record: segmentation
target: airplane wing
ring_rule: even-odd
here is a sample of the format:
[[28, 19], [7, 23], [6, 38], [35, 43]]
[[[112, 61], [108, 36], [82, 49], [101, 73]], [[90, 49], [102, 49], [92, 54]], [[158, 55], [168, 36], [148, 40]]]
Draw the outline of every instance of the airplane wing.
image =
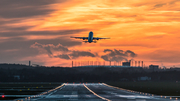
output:
[[109, 38], [103, 38], [97, 37], [93, 37], [93, 40], [105, 39], [111, 39]]
[[88, 37], [70, 37], [72, 38], [81, 39], [86, 40], [84, 39], [88, 39]]

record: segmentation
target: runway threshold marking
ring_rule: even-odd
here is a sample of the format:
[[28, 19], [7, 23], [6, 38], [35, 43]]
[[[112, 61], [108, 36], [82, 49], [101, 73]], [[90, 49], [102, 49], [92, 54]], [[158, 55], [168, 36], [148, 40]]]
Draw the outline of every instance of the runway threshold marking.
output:
[[83, 84], [86, 89], [87, 89], [96, 96], [104, 100], [111, 101], [111, 100], [105, 98], [97, 94], [90, 89], [84, 84]]

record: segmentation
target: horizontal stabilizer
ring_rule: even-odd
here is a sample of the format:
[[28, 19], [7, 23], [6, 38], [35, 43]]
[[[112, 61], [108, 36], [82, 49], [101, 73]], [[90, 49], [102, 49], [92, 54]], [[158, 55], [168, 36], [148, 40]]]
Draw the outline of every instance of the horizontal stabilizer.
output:
[[86, 40], [84, 39], [88, 39], [88, 37], [69, 37], [72, 38], [81, 39]]
[[86, 43], [90, 41], [82, 41]]
[[97, 40], [104, 39], [111, 39], [109, 38], [103, 38], [97, 37], [93, 37], [93, 40]]
[[[83, 42], [88, 43], [86, 42], [92, 43], [88, 41], [83, 41]], [[98, 41], [91, 41], [95, 43]]]

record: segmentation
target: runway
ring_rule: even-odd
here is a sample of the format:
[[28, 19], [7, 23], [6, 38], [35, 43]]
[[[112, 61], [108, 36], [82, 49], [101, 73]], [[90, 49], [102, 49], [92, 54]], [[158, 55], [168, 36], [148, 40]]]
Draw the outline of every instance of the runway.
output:
[[86, 83], [80, 84], [74, 83], [76, 84], [70, 83], [65, 83], [60, 86], [56, 88], [43, 93], [38, 95], [36, 95], [22, 99], [19, 99], [19, 101], [75, 101], [73, 100], [80, 101], [180, 101], [176, 98], [174, 98], [163, 96], [154, 96], [156, 95], [146, 93], [138, 92], [133, 91], [115, 87], [108, 85], [104, 83]]

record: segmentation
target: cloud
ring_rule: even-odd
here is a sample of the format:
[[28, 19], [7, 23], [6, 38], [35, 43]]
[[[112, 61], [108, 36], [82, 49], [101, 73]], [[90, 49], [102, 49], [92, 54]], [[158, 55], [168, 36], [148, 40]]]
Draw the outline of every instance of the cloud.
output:
[[106, 61], [118, 61], [116, 62], [120, 61], [124, 61], [122, 60], [129, 61], [124, 57], [120, 56], [112, 57], [111, 58], [107, 55], [104, 55], [100, 57]]
[[126, 58], [130, 57], [132, 58], [138, 55], [136, 54], [132, 51], [128, 50], [126, 51], [114, 49], [115, 50], [108, 49], [104, 49], [104, 53], [109, 52], [108, 54], [104, 55], [103, 55], [100, 57], [106, 61], [118, 61], [116, 62], [120, 61], [124, 61], [123, 60], [127, 61], [129, 60]]
[[[51, 55], [55, 52], [53, 51], [59, 51], [63, 50], [66, 51], [68, 46], [69, 47], [79, 45], [80, 45], [83, 43], [77, 40], [70, 40], [69, 35], [71, 34], [75, 34], [84, 31], [84, 29], [70, 30], [52, 31], [25, 31], [30, 27], [24, 27], [12, 26], [14, 27], [5, 26], [1, 27], [1, 25], [0, 24], [0, 29], [2, 28], [8, 30], [10, 31], [6, 32], [3, 32], [1, 29], [0, 34], [0, 43], [1, 49], [0, 47], [1, 54], [0, 52], [1, 57], [0, 59], [1, 63], [19, 63], [28, 64], [27, 60], [28, 61], [31, 60], [38, 61], [38, 63], [45, 64], [45, 59], [43, 60], [40, 59], [35, 56], [39, 56], [40, 51], [42, 51], [49, 55], [51, 58], [55, 55]], [[10, 23], [12, 21], [5, 21], [4, 24], [6, 23]], [[40, 49], [41, 46], [41, 50], [33, 49], [38, 47]], [[33, 43], [35, 48], [30, 47]], [[48, 36], [56, 36], [52, 38]], [[30, 38], [33, 36], [35, 38]], [[14, 50], [19, 50], [17, 51], [12, 51]], [[27, 58], [29, 57], [34, 57], [32, 58]], [[36, 44], [34, 44], [34, 43], [37, 42]], [[59, 44], [60, 42], [61, 44], [61, 45]], [[64, 57], [65, 56], [61, 57], [64, 58]], [[47, 46], [42, 46], [45, 45]]]
[[4, 29], [9, 30], [9, 32], [2, 32], [0, 33], [2, 37], [3, 36], [8, 36], [6, 37], [11, 36], [20, 36], [35, 35], [68, 35], [82, 32], [88, 30], [86, 29], [80, 29], [66, 30], [52, 31], [27, 31], [25, 30], [31, 27], [8, 27], [10, 26], [6, 27], [3, 26]]
[[107, 51], [113, 52], [113, 50], [109, 49], [104, 49], [104, 52], [109, 52]]
[[[74, 50], [70, 50], [66, 47], [60, 44], [56, 45], [50, 44], [41, 44], [36, 42], [35, 44], [31, 45], [31, 48], [35, 48], [39, 49], [40, 52], [44, 52], [48, 54], [50, 56], [48, 57], [54, 58], [52, 57], [59, 58], [68, 60], [72, 59], [76, 59], [80, 57], [99, 57], [99, 55], [97, 53], [93, 53], [89, 51], [84, 51]], [[105, 55], [100, 56], [100, 57], [106, 61], [124, 61], [122, 60], [128, 61], [129, 56], [131, 58], [132, 58], [138, 55], [136, 54], [132, 51], [128, 50], [126, 51], [114, 49], [115, 50], [108, 49], [104, 49], [103, 53], [108, 53]]]
[[176, 50], [166, 50], [158, 49], [160, 50], [156, 50], [152, 52], [147, 52], [149, 53], [143, 54], [144, 59], [145, 57], [149, 57], [147, 58], [151, 60], [152, 63], [152, 61], [156, 61], [168, 63], [179, 63], [180, 57], [180, 51]]
[[[22, 27], [22, 30], [20, 27], [20, 29], [9, 31], [11, 32], [0, 32], [0, 43], [4, 43], [5, 44], [11, 42], [15, 43], [17, 42], [21, 42], [19, 41], [23, 42], [20, 44], [26, 43], [27, 45], [31, 45], [35, 42], [46, 44], [56, 44], [56, 46], [59, 42], [60, 43], [64, 46], [71, 46], [80, 45], [83, 43], [78, 40], [70, 40], [70, 34], [73, 34], [71, 35], [85, 31], [84, 29], [69, 30], [53, 31], [24, 31]], [[19, 46], [18, 44], [14, 44], [15, 46]], [[0, 30], [2, 28], [1, 26]], [[26, 28], [25, 26], [24, 28]], [[24, 46], [23, 44], [22, 46]], [[29, 44], [30, 43], [32, 44]]]
[[70, 54], [69, 54], [73, 59], [83, 56], [96, 57], [93, 53], [86, 51], [74, 51]]
[[46, 45], [35, 42], [36, 43], [30, 46], [33, 48], [38, 48], [46, 50], [46, 51], [50, 56], [53, 55], [52, 51], [55, 50], [55, 51], [59, 51], [68, 52], [69, 51], [67, 47], [65, 47], [60, 44], [56, 45], [56, 46], [52, 44], [48, 44]]
[[63, 54], [54, 56], [54, 57], [68, 60], [71, 59], [75, 59], [81, 57], [96, 57], [96, 55], [90, 52], [86, 51], [73, 51], [69, 50], [69, 53], [65, 53], [67, 54], [63, 53]]
[[21, 63], [25, 64], [23, 63], [29, 63], [26, 61], [21, 61], [21, 59], [26, 57], [33, 56], [31, 57], [38, 55], [38, 50], [34, 50], [34, 49], [28, 47], [32, 44], [32, 42], [26, 41], [22, 41], [22, 38], [12, 38], [10, 39], [6, 39], [10, 41], [5, 42], [0, 42], [1, 49], [0, 47], [1, 54], [0, 52], [1, 57], [0, 59], [1, 63]]
[[59, 58], [68, 60], [71, 59], [75, 59], [77, 58], [86, 56], [91, 57], [96, 57], [96, 55], [88, 51], [77, 51], [79, 50], [73, 51], [75, 50], [70, 50], [66, 47], [60, 44], [56, 45], [50, 44], [41, 44], [36, 42], [36, 44], [35, 42], [32, 46], [31, 44], [31, 48], [36, 48], [40, 50], [42, 52], [46, 51], [45, 52], [50, 56], [48, 57], [52, 57]]
[[117, 57], [113, 57], [112, 56], [111, 61], [118, 61], [116, 62], [121, 61], [123, 60], [128, 61], [128, 59], [124, 57], [119, 57], [121, 56]]
[[165, 3], [160, 3], [162, 4], [157, 4], [153, 7], [157, 8], [161, 7], [167, 4]]
[[[13, 60], [18, 62], [19, 58], [26, 58], [29, 56], [35, 57], [32, 60], [36, 58], [35, 56], [39, 56], [38, 60], [45, 63], [45, 58], [42, 61], [39, 50], [46, 53], [42, 54], [47, 56], [46, 63], [48, 63], [49, 59], [48, 55], [59, 63], [59, 58], [69, 60], [74, 58], [89, 57], [97, 56], [96, 54], [90, 51], [82, 51], [85, 49], [92, 48], [93, 51], [99, 52], [106, 47], [114, 47], [115, 49], [110, 49], [104, 50], [104, 55], [98, 56], [107, 61], [124, 60], [132, 58], [136, 56], [136, 54], [140, 56], [147, 51], [159, 49], [165, 50], [170, 49], [169, 46], [173, 50], [178, 50], [179, 41], [179, 27], [180, 25], [179, 0], [160, 0], [156, 1], [148, 0], [135, 0], [131, 2], [127, 1], [117, 0], [112, 2], [109, 0], [102, 2], [102, 0], [94, 0], [96, 1], [89, 0], [85, 1], [63, 0], [4, 0], [0, 0], [0, 23], [1, 21], [0, 30], [0, 35], [1, 57], [0, 61], [8, 62]], [[87, 32], [87, 30], [93, 30], [95, 36], [104, 37], [111, 37], [112, 40], [104, 41], [99, 41], [95, 46], [88, 44], [89, 45], [83, 44], [81, 40], [70, 39], [69, 36], [87, 36], [87, 34], [82, 32]], [[163, 52], [159, 52], [154, 55], [151, 54], [140, 59], [146, 60], [147, 59], [153, 60], [157, 59], [158, 54], [162, 54], [160, 59], [168, 58], [166, 61], [177, 61], [179, 57], [176, 59], [178, 52], [175, 55], [174, 51], [172, 54], [168, 53], [164, 54], [161, 53]], [[64, 52], [56, 48], [59, 44], [68, 49], [68, 51]], [[167, 33], [167, 35], [152, 35], [157, 33], [157, 29], [161, 33]], [[40, 47], [37, 43], [33, 49], [29, 47], [36, 42], [41, 44]], [[75, 51], [69, 49], [72, 46], [77, 49], [77, 46], [79, 49]], [[122, 47], [124, 50], [118, 50], [117, 47]], [[138, 53], [133, 53], [131, 50], [136, 50]], [[132, 49], [127, 51], [123, 48]], [[151, 35], [145, 35], [149, 32]], [[102, 47], [98, 47], [99, 43]], [[18, 50], [19, 51], [10, 51], [13, 50]], [[56, 63], [54, 61], [51, 65]], [[122, 9], [127, 8], [129, 9]], [[46, 45], [48, 46], [41, 46]]]
[[113, 57], [117, 55], [122, 56], [126, 56], [126, 54], [124, 54], [123, 50], [118, 50], [114, 49], [114, 50], [109, 49], [105, 49], [104, 51], [105, 53], [109, 51], [110, 53], [108, 55]]
[[133, 57], [137, 56], [137, 54], [136, 54], [132, 51], [128, 50], [124, 53], [128, 56]]
[[180, 2], [179, 0], [174, 0], [169, 3], [170, 4], [175, 4], [176, 2]]
[[1, 0], [0, 3], [0, 8], [1, 6], [0, 12], [0, 16], [6, 18], [14, 18], [29, 17], [41, 15], [41, 16], [49, 13], [53, 11], [54, 10], [49, 8], [46, 6], [52, 4], [57, 3], [57, 1], [61, 3], [61, 2], [65, 2], [67, 0], [37, 0], [39, 1], [35, 0], [20, 0], [16, 1], [8, 0]]
[[64, 59], [69, 60], [70, 59], [69, 55], [65, 54], [61, 54], [63, 55], [58, 55], [53, 57]]
[[[51, 4], [58, 2], [56, 1], [58, 0], [53, 0], [49, 1], [50, 0], [38, 0], [40, 1], [34, 0], [29, 1], [21, 0], [16, 1], [6, 0], [1, 0], [0, 3], [1, 6], [8, 6], [6, 5], [14, 6], [12, 5], [17, 6], [22, 6], [20, 5], [24, 6], [28, 5], [29, 6], [39, 6]], [[58, 1], [62, 1], [61, 2], [66, 0], [59, 0]]]

